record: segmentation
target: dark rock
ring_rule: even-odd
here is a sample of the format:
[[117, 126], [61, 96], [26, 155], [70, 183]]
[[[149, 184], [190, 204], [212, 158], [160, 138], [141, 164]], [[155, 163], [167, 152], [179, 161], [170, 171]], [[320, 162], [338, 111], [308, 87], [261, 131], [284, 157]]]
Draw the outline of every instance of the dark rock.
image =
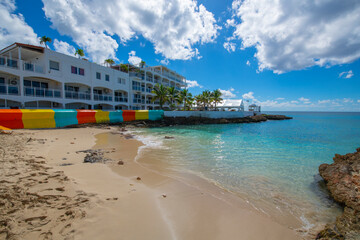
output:
[[319, 167], [319, 172], [321, 176], [325, 181], [330, 193], [334, 200], [344, 205], [344, 211], [342, 215], [337, 218], [335, 224], [329, 224], [318, 234], [317, 239], [360, 239], [360, 148], [358, 148], [357, 152], [344, 155], [336, 154], [334, 158], [334, 164], [321, 164]]
[[119, 160], [118, 163], [118, 165], [124, 165], [124, 162], [121, 160]]
[[174, 139], [174, 137], [170, 136], [166, 136], [163, 138], [168, 139]]
[[139, 177], [137, 177], [136, 180], [140, 181], [142, 179]]

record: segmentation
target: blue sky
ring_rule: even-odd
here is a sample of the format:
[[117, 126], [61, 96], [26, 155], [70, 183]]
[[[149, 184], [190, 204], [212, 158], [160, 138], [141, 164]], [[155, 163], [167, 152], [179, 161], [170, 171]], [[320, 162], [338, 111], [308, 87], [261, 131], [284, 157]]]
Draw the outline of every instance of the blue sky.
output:
[[225, 98], [236, 99], [244, 98], [262, 105], [264, 110], [325, 111], [360, 111], [360, 15], [360, 2], [355, 0], [339, 1], [335, 0], [311, 1], [281, 0], [277, 1], [261, 0], [228, 1], [206, 0], [202, 1], [184, 0], [111, 0], [107, 1], [81, 0], [3, 0], [0, 4], [0, 49], [14, 42], [38, 44], [38, 37], [45, 35], [54, 39], [49, 48], [68, 54], [73, 54], [74, 49], [79, 47], [85, 49], [86, 57], [95, 62], [102, 63], [105, 58], [114, 58], [118, 62], [137, 62], [141, 59], [150, 65], [165, 64], [186, 77], [191, 82], [190, 89], [193, 94], [197, 94], [206, 89], [222, 89]]

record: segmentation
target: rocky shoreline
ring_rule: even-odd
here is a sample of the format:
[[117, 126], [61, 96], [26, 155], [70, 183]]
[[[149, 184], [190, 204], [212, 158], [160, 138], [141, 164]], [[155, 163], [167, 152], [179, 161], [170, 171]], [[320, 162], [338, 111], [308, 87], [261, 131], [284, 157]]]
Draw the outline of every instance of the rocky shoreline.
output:
[[334, 164], [323, 164], [319, 166], [319, 173], [324, 180], [329, 191], [334, 200], [344, 206], [344, 211], [342, 215], [337, 217], [336, 222], [331, 224], [326, 225], [324, 229], [319, 233], [316, 239], [360, 239], [360, 148], [357, 148], [356, 152], [343, 155], [336, 154], [334, 158]]

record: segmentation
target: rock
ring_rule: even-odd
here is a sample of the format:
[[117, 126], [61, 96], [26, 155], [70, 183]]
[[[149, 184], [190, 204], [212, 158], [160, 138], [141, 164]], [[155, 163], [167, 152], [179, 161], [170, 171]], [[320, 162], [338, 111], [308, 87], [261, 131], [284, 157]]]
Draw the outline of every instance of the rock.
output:
[[321, 164], [319, 167], [319, 172], [321, 176], [325, 181], [330, 193], [334, 200], [344, 205], [344, 211], [342, 215], [337, 218], [335, 224], [329, 224], [318, 234], [317, 239], [360, 239], [360, 148], [358, 148], [357, 152], [344, 155], [336, 154], [334, 158], [334, 164]]
[[140, 181], [142, 179], [139, 177], [137, 177], [136, 180]]
[[119, 160], [118, 163], [118, 165], [124, 165], [124, 162], [121, 160]]
[[165, 198], [167, 197], [166, 194], [163, 194], [162, 197]]
[[165, 136], [165, 139], [174, 139], [174, 137], [170, 136]]

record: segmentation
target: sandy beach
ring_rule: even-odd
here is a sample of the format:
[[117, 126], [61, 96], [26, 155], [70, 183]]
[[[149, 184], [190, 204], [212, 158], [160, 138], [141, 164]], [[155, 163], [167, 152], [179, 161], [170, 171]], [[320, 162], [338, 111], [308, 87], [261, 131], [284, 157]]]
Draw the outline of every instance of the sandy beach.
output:
[[[83, 128], [42, 130], [17, 130], [0, 136], [1, 171], [0, 182], [0, 239], [278, 239], [302, 239], [301, 234], [295, 230], [300, 228], [300, 223], [293, 219], [284, 217], [282, 221], [276, 221], [269, 215], [257, 210], [248, 203], [236, 196], [198, 177], [185, 173], [180, 174], [173, 172], [166, 167], [166, 159], [151, 159], [143, 154], [139, 154], [142, 143], [134, 139], [123, 129], [115, 127], [95, 128]], [[84, 158], [89, 154], [102, 160], [94, 163], [84, 163]]]

